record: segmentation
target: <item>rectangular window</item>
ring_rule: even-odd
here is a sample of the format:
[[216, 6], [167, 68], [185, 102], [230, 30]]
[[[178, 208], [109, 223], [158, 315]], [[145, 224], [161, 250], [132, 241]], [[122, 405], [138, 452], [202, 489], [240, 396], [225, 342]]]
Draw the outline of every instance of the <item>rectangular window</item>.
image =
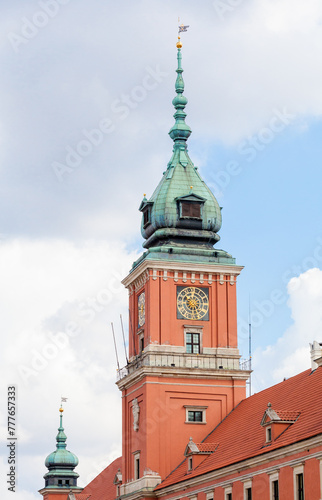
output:
[[140, 475], [140, 459], [139, 457], [135, 459], [135, 479], [139, 479]]
[[279, 500], [279, 485], [278, 480], [274, 480], [272, 483], [272, 499], [275, 500]]
[[134, 456], [134, 479], [136, 480], [140, 478], [140, 452], [138, 451], [133, 454]]
[[252, 490], [251, 488], [247, 488], [245, 491], [245, 500], [252, 500]]
[[188, 413], [188, 422], [202, 422], [203, 420], [203, 411], [193, 411], [189, 410]]
[[140, 355], [144, 350], [144, 336], [140, 337], [139, 343], [140, 343], [139, 347]]
[[296, 480], [297, 500], [304, 500], [304, 478], [303, 473], [301, 473], [296, 475]]
[[266, 440], [267, 442], [271, 442], [272, 440], [272, 431], [271, 427], [269, 427], [266, 429], [267, 433], [266, 435], [267, 439]]
[[225, 494], [224, 499], [227, 500], [232, 500], [233, 496], [232, 498], [232, 487], [227, 487], [229, 488], [225, 488]]
[[200, 337], [199, 333], [186, 333], [186, 352], [190, 354], [199, 354], [200, 352]]

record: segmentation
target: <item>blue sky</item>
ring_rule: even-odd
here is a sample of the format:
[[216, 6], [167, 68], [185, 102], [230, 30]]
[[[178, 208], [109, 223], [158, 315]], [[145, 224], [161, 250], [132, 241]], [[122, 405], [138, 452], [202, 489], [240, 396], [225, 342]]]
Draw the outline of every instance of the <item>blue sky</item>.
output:
[[[0, 130], [0, 315], [5, 346], [1, 354], [1, 399], [5, 401], [7, 384], [17, 383], [19, 398], [19, 485], [15, 500], [40, 498], [36, 491], [43, 486], [44, 458], [54, 449], [60, 397], [67, 396], [65, 421], [69, 449], [79, 456], [82, 486], [120, 454], [120, 396], [115, 385], [116, 368], [110, 325], [114, 321], [122, 350], [119, 314], [127, 315], [127, 294], [119, 283], [141, 251], [139, 204], [144, 193], [151, 195], [170, 159], [172, 146], [168, 133], [174, 121], [172, 103], [175, 82], [177, 17], [191, 28], [182, 35], [187, 121], [193, 131], [188, 143], [190, 156], [223, 207], [223, 223], [218, 246], [231, 253], [244, 268], [239, 279], [238, 302], [240, 348], [242, 356], [248, 357], [247, 323], [250, 296], [253, 330], [253, 390], [260, 390], [310, 366], [308, 342], [321, 341], [322, 321], [321, 137], [322, 133], [322, 7], [319, 0], [215, 0], [199, 2], [153, 1], [46, 0], [34, 1], [13, 0], [1, 8], [0, 59], [2, 64]], [[1, 429], [6, 436], [6, 414], [1, 406]], [[2, 449], [2, 473], [7, 473], [6, 450]], [[0, 484], [1, 498], [7, 498], [6, 484]]]

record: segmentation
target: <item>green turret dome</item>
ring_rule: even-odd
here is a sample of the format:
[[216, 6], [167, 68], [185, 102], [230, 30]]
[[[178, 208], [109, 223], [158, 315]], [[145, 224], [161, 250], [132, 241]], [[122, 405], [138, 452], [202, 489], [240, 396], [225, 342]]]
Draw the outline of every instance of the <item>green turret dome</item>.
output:
[[66, 449], [66, 442], [67, 438], [63, 426], [63, 409], [60, 407], [60, 424], [56, 438], [56, 450], [48, 455], [45, 461], [45, 465], [48, 469], [48, 471], [44, 476], [46, 488], [68, 488], [68, 491], [71, 487], [77, 489], [77, 478], [80, 476], [73, 470], [79, 463], [77, 456]]
[[148, 249], [165, 245], [170, 246], [174, 251], [178, 247], [192, 246], [210, 250], [220, 238], [217, 233], [220, 229], [222, 224], [221, 209], [214, 195], [202, 179], [188, 154], [187, 141], [191, 133], [191, 129], [185, 122], [186, 114], [184, 110], [188, 100], [183, 96], [184, 86], [182, 75], [183, 70], [181, 64], [181, 43], [178, 43], [177, 60], [178, 58], [177, 77], [175, 85], [176, 95], [172, 102], [176, 110], [174, 115], [175, 123], [169, 133], [174, 143], [172, 156], [160, 182], [150, 199], [144, 198], [139, 208], [143, 214], [141, 228], [142, 235], [145, 239], [143, 246]]

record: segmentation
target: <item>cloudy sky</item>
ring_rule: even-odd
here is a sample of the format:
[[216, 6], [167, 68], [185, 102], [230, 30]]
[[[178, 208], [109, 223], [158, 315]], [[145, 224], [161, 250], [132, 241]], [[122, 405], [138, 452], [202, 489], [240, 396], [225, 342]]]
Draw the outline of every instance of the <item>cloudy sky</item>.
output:
[[[310, 367], [308, 342], [322, 341], [322, 200], [321, 195], [322, 173], [322, 5], [320, 0], [209, 0], [180, 2], [176, 0], [91, 0], [12, 0], [1, 5], [0, 158], [0, 315], [3, 344], [1, 351], [1, 428], [4, 444], [6, 436], [6, 386], [16, 384], [18, 397], [18, 491], [14, 499], [36, 500], [43, 485], [44, 459], [55, 447], [60, 396], [68, 397], [64, 420], [69, 449], [79, 456], [80, 485], [84, 485], [120, 453], [120, 395], [115, 385], [116, 367], [110, 322], [114, 323], [122, 353], [120, 313], [127, 329], [127, 294], [119, 283], [141, 251], [139, 204], [144, 193], [151, 194], [170, 158], [172, 147], [168, 132], [174, 121], [172, 103], [175, 79], [177, 18], [191, 27], [182, 35], [187, 121], [193, 132], [188, 144], [190, 155], [223, 207], [223, 224], [219, 246], [229, 252], [245, 267], [240, 277], [238, 310], [240, 347], [243, 358], [248, 356], [248, 313], [250, 300], [253, 338], [253, 388], [254, 392]], [[7, 449], [2, 445], [1, 478], [7, 473]], [[2, 478], [1, 499], [11, 497]]]

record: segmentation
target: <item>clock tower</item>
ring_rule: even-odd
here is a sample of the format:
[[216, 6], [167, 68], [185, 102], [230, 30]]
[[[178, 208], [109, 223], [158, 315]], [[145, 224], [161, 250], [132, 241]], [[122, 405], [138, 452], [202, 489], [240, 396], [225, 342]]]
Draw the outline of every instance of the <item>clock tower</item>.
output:
[[221, 210], [216, 199], [201, 177], [188, 155], [187, 144], [192, 129], [185, 123], [187, 98], [183, 95], [182, 61], [180, 37], [177, 46], [178, 67], [175, 86], [176, 94], [173, 100], [175, 123], [169, 133], [173, 143], [173, 154], [159, 184], [149, 199], [144, 196], [139, 209], [142, 213], [141, 229], [145, 251], [135, 263], [123, 283], [129, 292], [129, 363], [118, 374], [118, 386], [122, 393], [122, 484], [119, 494], [130, 499], [151, 497], [153, 488], [180, 463], [190, 437], [198, 443], [246, 396], [246, 381], [251, 373], [240, 368], [237, 339], [236, 280], [242, 269], [229, 253], [213, 247], [219, 240], [218, 232], [222, 224]]

